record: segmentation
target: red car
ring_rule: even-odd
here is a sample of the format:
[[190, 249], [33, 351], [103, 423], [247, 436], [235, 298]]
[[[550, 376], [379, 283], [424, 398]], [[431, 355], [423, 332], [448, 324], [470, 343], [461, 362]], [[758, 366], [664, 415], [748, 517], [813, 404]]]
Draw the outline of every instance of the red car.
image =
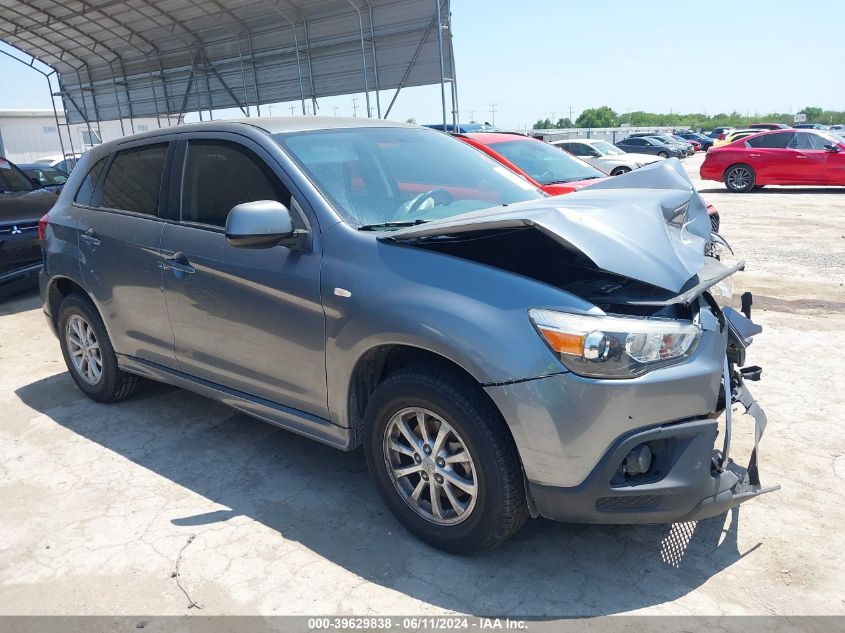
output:
[[[509, 169], [550, 195], [558, 195], [567, 194], [600, 181], [608, 176], [594, 167], [570, 154], [541, 140], [528, 137], [519, 134], [499, 133], [467, 133], [454, 136], [484, 152]], [[720, 216], [712, 204], [705, 202], [711, 225], [714, 231], [718, 232], [720, 224]]]
[[845, 138], [828, 131], [779, 129], [759, 133], [710, 150], [707, 154], [700, 170], [701, 179], [723, 181], [729, 191], [742, 193], [767, 185], [834, 185], [845, 186]]
[[484, 152], [512, 171], [523, 177], [538, 188], [552, 195], [560, 195], [572, 192], [609, 176], [589, 164], [540, 140], [517, 134], [490, 132], [457, 134], [456, 137]]

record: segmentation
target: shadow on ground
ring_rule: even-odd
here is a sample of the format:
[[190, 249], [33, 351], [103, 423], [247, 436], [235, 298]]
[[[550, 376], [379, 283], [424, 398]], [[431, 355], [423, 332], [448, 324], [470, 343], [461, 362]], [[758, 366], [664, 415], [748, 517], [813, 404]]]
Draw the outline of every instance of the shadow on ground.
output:
[[174, 527], [217, 524], [240, 514], [256, 520], [360, 577], [444, 609], [479, 614], [554, 616], [619, 613], [670, 601], [688, 593], [748, 553], [737, 551], [738, 510], [733, 510], [727, 528], [725, 515], [707, 521], [669, 526], [596, 526], [559, 524], [543, 520], [530, 521], [516, 537], [496, 551], [473, 557], [453, 557], [423, 545], [400, 527], [384, 507], [370, 483], [362, 452], [344, 453], [252, 419], [215, 402], [164, 385], [148, 384], [134, 397], [117, 405], [100, 405], [83, 398], [66, 372], [29, 384], [15, 392], [28, 406], [51, 417], [56, 423], [228, 509], [172, 520]]
[[9, 293], [7, 290], [0, 287], [0, 316], [5, 316], [27, 311], [41, 307], [41, 301], [37, 289], [28, 289], [21, 292]]

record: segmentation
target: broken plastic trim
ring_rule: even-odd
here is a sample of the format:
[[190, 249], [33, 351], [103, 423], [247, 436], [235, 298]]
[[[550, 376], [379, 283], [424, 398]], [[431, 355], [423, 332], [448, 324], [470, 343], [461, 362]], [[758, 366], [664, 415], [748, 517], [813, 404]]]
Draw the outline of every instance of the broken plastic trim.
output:
[[663, 307], [678, 304], [682, 304], [689, 305], [711, 287], [726, 278], [745, 268], [745, 262], [741, 261], [727, 268], [715, 276], [702, 281], [686, 291], [664, 301], [632, 301], [628, 302], [629, 305], [652, 306], [656, 306]]

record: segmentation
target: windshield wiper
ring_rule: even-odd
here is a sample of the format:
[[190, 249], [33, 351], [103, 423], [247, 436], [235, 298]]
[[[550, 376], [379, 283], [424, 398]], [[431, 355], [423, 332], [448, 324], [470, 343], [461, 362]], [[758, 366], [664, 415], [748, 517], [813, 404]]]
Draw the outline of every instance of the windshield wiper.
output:
[[390, 221], [379, 223], [365, 224], [358, 227], [358, 231], [368, 231], [386, 228], [399, 228], [418, 225], [428, 222], [427, 220], [418, 219], [411, 221]]

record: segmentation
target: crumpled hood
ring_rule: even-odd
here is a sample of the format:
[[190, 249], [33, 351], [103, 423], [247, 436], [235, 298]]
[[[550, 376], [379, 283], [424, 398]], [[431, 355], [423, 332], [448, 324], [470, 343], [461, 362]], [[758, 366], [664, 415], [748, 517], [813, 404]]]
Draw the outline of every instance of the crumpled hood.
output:
[[677, 159], [669, 159], [617, 177], [605, 179], [579, 191], [567, 195], [477, 211], [398, 230], [378, 238], [384, 241], [397, 241], [483, 231], [534, 227], [569, 249], [581, 252], [601, 269], [678, 293], [704, 266], [704, 241], [710, 239], [710, 227], [705, 206]]

